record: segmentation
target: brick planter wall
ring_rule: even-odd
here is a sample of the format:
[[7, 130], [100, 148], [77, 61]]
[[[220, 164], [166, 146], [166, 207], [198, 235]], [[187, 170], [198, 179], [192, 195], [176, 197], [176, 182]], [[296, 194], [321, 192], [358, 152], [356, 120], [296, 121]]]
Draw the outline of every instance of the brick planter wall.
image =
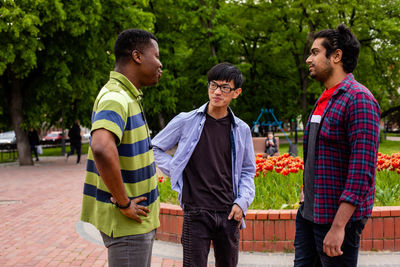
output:
[[[246, 229], [241, 230], [241, 236], [239, 248], [243, 251], [278, 252], [294, 252], [293, 242], [295, 235], [295, 218], [298, 210], [249, 210], [246, 216]], [[368, 221], [363, 232], [361, 239], [361, 250], [377, 250], [400, 251], [400, 205], [393, 207], [374, 207], [372, 216]], [[183, 211], [179, 206], [169, 204], [161, 203], [160, 219], [161, 225], [157, 231], [157, 239], [170, 242], [180, 243], [181, 233], [183, 221]]]

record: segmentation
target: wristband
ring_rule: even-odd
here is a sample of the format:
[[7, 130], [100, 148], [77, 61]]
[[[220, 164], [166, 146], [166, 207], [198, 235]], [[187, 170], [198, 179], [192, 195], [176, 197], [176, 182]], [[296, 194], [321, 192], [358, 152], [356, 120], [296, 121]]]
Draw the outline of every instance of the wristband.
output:
[[119, 208], [120, 209], [126, 209], [130, 207], [131, 203], [131, 199], [130, 198], [128, 204], [124, 206], [120, 206], [117, 202], [115, 202], [115, 206]]

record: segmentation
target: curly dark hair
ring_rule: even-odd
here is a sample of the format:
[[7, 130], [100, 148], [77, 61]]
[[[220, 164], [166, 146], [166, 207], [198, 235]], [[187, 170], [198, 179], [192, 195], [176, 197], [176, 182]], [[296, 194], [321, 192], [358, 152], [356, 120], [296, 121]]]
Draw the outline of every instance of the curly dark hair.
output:
[[355, 36], [348, 27], [344, 24], [340, 24], [335, 30], [331, 29], [327, 29], [320, 31], [314, 36], [314, 40], [318, 38], [324, 38], [324, 41], [322, 43], [326, 50], [326, 55], [327, 59], [335, 50], [339, 49], [343, 52], [342, 57], [343, 68], [346, 73], [351, 73], [355, 68], [357, 64], [360, 48], [360, 44]]

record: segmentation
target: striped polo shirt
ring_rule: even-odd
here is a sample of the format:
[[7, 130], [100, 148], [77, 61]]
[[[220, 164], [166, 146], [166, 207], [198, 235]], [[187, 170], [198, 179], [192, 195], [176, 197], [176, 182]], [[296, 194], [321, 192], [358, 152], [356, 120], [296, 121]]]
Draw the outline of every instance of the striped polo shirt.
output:
[[111, 195], [100, 176], [95, 164], [91, 148], [89, 148], [83, 197], [81, 220], [92, 224], [108, 236], [117, 237], [147, 233], [160, 226], [158, 217], [159, 213], [159, 197], [153, 151], [151, 145], [148, 126], [144, 118], [142, 107], [139, 101], [142, 96], [142, 92], [136, 88], [122, 73], [111, 71], [109, 80], [99, 93], [95, 101], [93, 109], [91, 132], [102, 128], [114, 133], [117, 138], [117, 146], [122, 177], [127, 194], [130, 199], [144, 196], [148, 199], [138, 204], [149, 207], [150, 211], [147, 217], [141, 216], [142, 224], [123, 215], [117, 207], [110, 202]]

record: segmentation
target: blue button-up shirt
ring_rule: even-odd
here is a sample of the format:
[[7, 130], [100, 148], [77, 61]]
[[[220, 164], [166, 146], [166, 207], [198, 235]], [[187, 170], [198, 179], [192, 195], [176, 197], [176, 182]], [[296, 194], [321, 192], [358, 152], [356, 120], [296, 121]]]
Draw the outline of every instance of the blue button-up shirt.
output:
[[[182, 195], [183, 181], [182, 174], [200, 138], [205, 122], [208, 102], [198, 109], [190, 112], [184, 112], [179, 114], [169, 122], [169, 124], [152, 140], [156, 165], [161, 169], [163, 173], [170, 177], [172, 189], [178, 192], [180, 202], [182, 207]], [[229, 113], [232, 119], [232, 123], [230, 136], [232, 151], [232, 168], [233, 190], [235, 197], [234, 203], [240, 206], [245, 215], [254, 198], [255, 193], [254, 178], [256, 170], [255, 158], [250, 128], [247, 124], [235, 116], [232, 111], [228, 108]], [[176, 145], [178, 145], [173, 157], [165, 153]]]

